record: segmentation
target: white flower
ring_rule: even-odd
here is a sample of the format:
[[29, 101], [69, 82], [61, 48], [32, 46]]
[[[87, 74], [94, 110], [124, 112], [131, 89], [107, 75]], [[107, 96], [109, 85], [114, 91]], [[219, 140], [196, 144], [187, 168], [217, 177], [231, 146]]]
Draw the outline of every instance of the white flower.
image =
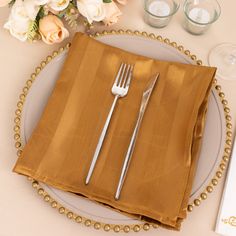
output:
[[25, 1], [20, 0], [16, 0], [16, 1], [11, 10], [11, 12], [8, 21], [5, 23], [4, 28], [8, 29], [10, 31], [11, 35], [15, 37], [21, 41], [26, 41], [27, 39], [27, 33], [30, 22], [35, 19], [39, 10], [39, 7], [34, 5], [32, 0], [23, 0]]
[[61, 11], [67, 8], [70, 2], [70, 0], [51, 0], [48, 5], [49, 5], [49, 7], [55, 11]]
[[105, 18], [106, 14], [104, 6], [103, 0], [77, 0], [77, 6], [80, 13], [82, 15], [87, 18], [87, 19], [90, 24], [94, 21], [98, 21], [97, 22], [101, 21]]
[[49, 3], [49, 0], [34, 0], [35, 4], [41, 6], [45, 5], [45, 4]]

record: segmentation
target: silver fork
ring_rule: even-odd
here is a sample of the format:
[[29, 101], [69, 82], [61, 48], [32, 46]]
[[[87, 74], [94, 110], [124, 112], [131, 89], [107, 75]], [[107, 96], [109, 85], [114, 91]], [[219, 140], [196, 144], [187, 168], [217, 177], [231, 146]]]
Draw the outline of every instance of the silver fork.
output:
[[111, 90], [113, 95], [115, 95], [114, 100], [109, 113], [106, 121], [101, 134], [91, 163], [90, 166], [85, 182], [86, 186], [88, 184], [90, 180], [94, 170], [100, 151], [107, 131], [113, 112], [117, 102], [118, 98], [121, 98], [127, 95], [129, 88], [132, 76], [132, 74], [134, 66], [129, 64], [122, 63], [120, 67], [117, 75]]

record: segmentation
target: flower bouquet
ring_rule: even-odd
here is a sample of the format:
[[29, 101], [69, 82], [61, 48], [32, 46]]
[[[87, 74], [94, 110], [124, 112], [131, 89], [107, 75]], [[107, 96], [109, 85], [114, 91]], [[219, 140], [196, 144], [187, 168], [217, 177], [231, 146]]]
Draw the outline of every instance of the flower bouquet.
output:
[[90, 27], [95, 22], [102, 22], [106, 25], [110, 25], [116, 23], [120, 15], [122, 14], [117, 4], [125, 5], [128, 0], [10, 0], [0, 0], [0, 7], [8, 4], [11, 8], [10, 15], [8, 21], [4, 24], [4, 28], [8, 29], [12, 35], [21, 41], [33, 41], [41, 39], [48, 44], [59, 43], [69, 36], [69, 32], [64, 25], [63, 20], [71, 27], [75, 27], [79, 24], [82, 23]]

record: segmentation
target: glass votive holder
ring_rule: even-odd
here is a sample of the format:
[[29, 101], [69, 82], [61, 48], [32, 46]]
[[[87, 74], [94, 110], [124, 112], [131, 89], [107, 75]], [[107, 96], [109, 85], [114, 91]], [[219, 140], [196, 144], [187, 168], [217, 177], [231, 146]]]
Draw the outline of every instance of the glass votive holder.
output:
[[219, 3], [215, 0], [187, 0], [184, 2], [183, 11], [184, 9], [185, 18], [183, 23], [186, 30], [191, 33], [197, 35], [203, 34], [219, 17], [221, 12], [221, 9]]
[[145, 0], [144, 9], [145, 10], [144, 14], [144, 18], [145, 22], [151, 26], [158, 28], [161, 28], [167, 26], [170, 21], [172, 17], [177, 11], [179, 7], [179, 2], [176, 0]]

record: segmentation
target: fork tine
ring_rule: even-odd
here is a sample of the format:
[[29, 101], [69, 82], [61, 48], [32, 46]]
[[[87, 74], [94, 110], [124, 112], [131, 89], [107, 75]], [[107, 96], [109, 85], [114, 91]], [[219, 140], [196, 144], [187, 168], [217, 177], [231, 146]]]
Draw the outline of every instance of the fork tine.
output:
[[130, 69], [127, 82], [125, 86], [125, 88], [129, 88], [130, 83], [132, 78], [133, 68], [134, 70], [134, 66], [133, 64], [130, 68]]
[[124, 74], [126, 70], [127, 64], [124, 63], [123, 69], [118, 83], [117, 86], [121, 86], [122, 81], [124, 76]]
[[130, 71], [131, 66], [132, 65], [128, 64], [128, 68], [127, 69], [123, 80], [122, 87], [125, 88], [125, 85], [127, 81]]
[[114, 83], [117, 84], [118, 84], [118, 81], [120, 77], [122, 71], [125, 64], [123, 63], [121, 63], [120, 67], [118, 72]]

